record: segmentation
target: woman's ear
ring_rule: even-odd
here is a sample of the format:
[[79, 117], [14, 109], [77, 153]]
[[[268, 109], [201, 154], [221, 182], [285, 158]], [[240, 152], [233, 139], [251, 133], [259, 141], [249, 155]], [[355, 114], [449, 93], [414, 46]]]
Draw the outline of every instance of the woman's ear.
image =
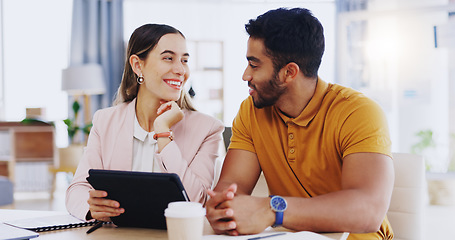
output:
[[130, 66], [131, 64], [132, 69], [136, 74], [139, 77], [142, 72], [142, 66], [141, 59], [136, 55], [134, 54], [130, 56], [129, 60]]
[[284, 68], [283, 66], [284, 74], [284, 82], [288, 83], [294, 80], [298, 74], [300, 70], [299, 66], [295, 63], [293, 62], [289, 62]]

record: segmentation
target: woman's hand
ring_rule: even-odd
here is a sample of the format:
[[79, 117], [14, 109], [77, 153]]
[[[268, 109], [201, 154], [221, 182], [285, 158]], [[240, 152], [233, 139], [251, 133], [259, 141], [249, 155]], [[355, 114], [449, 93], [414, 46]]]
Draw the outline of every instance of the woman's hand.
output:
[[92, 217], [100, 221], [111, 221], [110, 217], [120, 216], [125, 210], [121, 208], [119, 202], [112, 200], [106, 199], [107, 192], [98, 190], [89, 190], [89, 197], [88, 201], [89, 206], [89, 210]]
[[184, 114], [175, 101], [170, 101], [168, 102], [162, 102], [161, 106], [159, 107], [157, 111], [158, 117], [155, 119], [154, 124], [154, 129], [155, 133], [168, 132], [171, 126], [172, 126], [178, 122], [183, 119]]

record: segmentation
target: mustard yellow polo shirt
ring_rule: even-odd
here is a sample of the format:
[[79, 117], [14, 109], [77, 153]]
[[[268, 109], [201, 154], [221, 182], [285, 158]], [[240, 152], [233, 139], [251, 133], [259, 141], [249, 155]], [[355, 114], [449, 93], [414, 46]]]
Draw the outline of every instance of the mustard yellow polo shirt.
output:
[[[243, 101], [233, 123], [230, 149], [241, 149], [256, 153], [269, 188], [271, 194], [286, 196], [312, 197], [336, 191], [341, 190], [341, 179], [342, 159], [348, 154], [360, 152], [382, 153], [391, 156], [391, 144], [386, 117], [378, 104], [355, 90], [334, 84], [330, 84], [318, 79], [315, 94], [307, 106], [297, 118], [290, 118], [281, 113], [275, 106], [267, 107], [261, 109], [255, 108], [251, 96]], [[393, 233], [386, 217], [379, 232], [370, 234], [351, 234], [348, 239], [388, 239]]]

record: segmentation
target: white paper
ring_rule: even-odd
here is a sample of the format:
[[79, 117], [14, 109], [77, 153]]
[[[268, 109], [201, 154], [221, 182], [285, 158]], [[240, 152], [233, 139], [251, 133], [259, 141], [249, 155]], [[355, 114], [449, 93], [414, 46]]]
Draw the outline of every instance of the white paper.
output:
[[84, 221], [80, 220], [69, 214], [64, 214], [66, 215], [60, 215], [43, 217], [23, 219], [4, 222], [7, 224], [21, 228], [28, 229], [33, 229], [46, 227], [57, 226], [61, 226], [73, 224], [85, 223]]
[[19, 228], [0, 223], [0, 239], [29, 239], [34, 238], [39, 236], [39, 234], [32, 231], [26, 230]]
[[[220, 240], [224, 239], [241, 240], [246, 240], [253, 239], [259, 237], [263, 237], [260, 239], [269, 240], [333, 240], [333, 239], [317, 233], [306, 231], [299, 232], [265, 232], [260, 234], [248, 235], [238, 236], [216, 235], [207, 235], [203, 236], [202, 240]], [[279, 233], [283, 233], [285, 234], [274, 236], [270, 236]]]

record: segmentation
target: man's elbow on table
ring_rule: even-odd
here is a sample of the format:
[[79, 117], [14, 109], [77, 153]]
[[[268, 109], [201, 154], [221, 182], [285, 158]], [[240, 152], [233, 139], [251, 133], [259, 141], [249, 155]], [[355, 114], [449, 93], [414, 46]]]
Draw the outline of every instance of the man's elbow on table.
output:
[[379, 231], [380, 228], [385, 217], [385, 215], [383, 211], [378, 209], [377, 207], [369, 206], [370, 207], [363, 212], [364, 213], [357, 215], [360, 216], [364, 216], [357, 219], [353, 230], [349, 232], [356, 233], [370, 233]]

